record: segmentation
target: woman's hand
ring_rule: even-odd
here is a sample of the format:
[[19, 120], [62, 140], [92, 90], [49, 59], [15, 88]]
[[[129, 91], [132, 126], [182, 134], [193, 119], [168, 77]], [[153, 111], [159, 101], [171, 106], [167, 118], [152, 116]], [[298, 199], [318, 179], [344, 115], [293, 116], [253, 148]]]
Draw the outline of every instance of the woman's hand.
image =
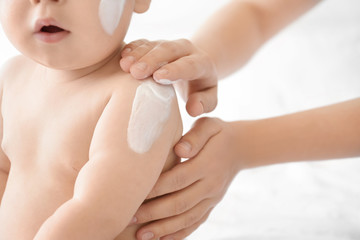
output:
[[[169, 171], [162, 174], [148, 197], [150, 200], [141, 206], [135, 215], [136, 223], [146, 223], [151, 222], [137, 231], [137, 238], [140, 240], [156, 239], [169, 240], [183, 239], [197, 229], [207, 218], [214, 207], [221, 201], [231, 182], [240, 169], [239, 157], [235, 150], [238, 149], [235, 132], [232, 123], [227, 123], [218, 119], [210, 118], [202, 118], [197, 121], [192, 128], [180, 141], [175, 148], [176, 154], [184, 158], [190, 159], [179, 164]], [[143, 238], [148, 235], [151, 238]]]
[[191, 116], [197, 116], [207, 112], [214, 110], [217, 104], [217, 84], [218, 80], [215, 65], [207, 54], [188, 40], [182, 39], [173, 41], [157, 41], [137, 40], [126, 45], [123, 49], [120, 64], [121, 68], [126, 72], [128, 72], [137, 79], [144, 79], [152, 75], [155, 81], [161, 84], [174, 84], [177, 89], [183, 98], [187, 102], [186, 109]]

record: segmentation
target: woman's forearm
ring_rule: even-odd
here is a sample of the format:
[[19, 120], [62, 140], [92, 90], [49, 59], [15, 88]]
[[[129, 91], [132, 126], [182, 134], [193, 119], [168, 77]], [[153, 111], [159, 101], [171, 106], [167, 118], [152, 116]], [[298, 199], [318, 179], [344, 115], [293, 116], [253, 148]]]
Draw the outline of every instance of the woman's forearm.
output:
[[233, 122], [234, 126], [238, 128], [238, 140], [240, 152], [239, 154], [244, 162], [244, 168], [248, 168], [279, 163], [312, 160], [320, 160], [353, 157], [360, 155], [360, 98], [336, 104], [311, 110], [268, 119], [246, 122], [244, 128], [244, 122]]
[[313, 7], [320, 0], [233, 0], [226, 5], [212, 16], [205, 23], [193, 37], [194, 44], [201, 48], [210, 55], [217, 68], [219, 78], [222, 78], [232, 73], [242, 67], [264, 43], [283, 28]]

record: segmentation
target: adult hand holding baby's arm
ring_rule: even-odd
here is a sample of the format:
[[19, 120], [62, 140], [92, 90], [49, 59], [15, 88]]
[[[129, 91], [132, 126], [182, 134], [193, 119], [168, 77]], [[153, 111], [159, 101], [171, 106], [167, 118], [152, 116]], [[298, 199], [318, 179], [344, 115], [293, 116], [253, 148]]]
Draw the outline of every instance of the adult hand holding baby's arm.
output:
[[236, 135], [235, 131], [239, 132], [232, 123], [224, 122], [218, 119], [208, 118], [202, 118], [197, 121], [193, 127], [180, 141], [175, 148], [176, 154], [181, 157], [190, 159], [179, 164], [169, 171], [162, 174], [148, 197], [150, 201], [142, 205], [135, 215], [138, 223], [146, 223], [154, 221], [143, 227], [137, 232], [137, 239], [144, 240], [142, 236], [151, 231], [154, 235], [154, 239], [160, 238], [165, 240], [170, 239], [183, 239], [197, 229], [201, 223], [205, 221], [214, 207], [220, 202], [236, 174], [242, 169], [241, 162], [241, 154], [235, 151], [241, 149], [239, 140], [242, 136], [240, 134]]
[[197, 116], [207, 112], [214, 110], [217, 104], [217, 75], [215, 66], [211, 59], [206, 53], [189, 41], [185, 39], [180, 39], [175, 41], [156, 41], [138, 40], [130, 43], [124, 47], [120, 64], [122, 68], [125, 72], [130, 72], [136, 79], [143, 79], [153, 75], [154, 80], [162, 84], [169, 84], [173, 83], [183, 98], [187, 102], [186, 106], [188, 113], [192, 116]]
[[156, 221], [145, 226], [137, 232], [138, 239], [142, 240], [141, 235], [150, 231], [157, 237], [166, 236], [161, 239], [182, 239], [196, 229], [206, 217], [210, 211], [221, 199], [234, 176], [239, 170], [269, 165], [290, 162], [356, 157], [360, 155], [360, 126], [360, 98], [309, 110], [272, 118], [249, 121], [239, 121], [228, 123], [215, 119], [200, 119], [189, 133], [185, 135], [175, 149], [176, 153], [182, 157], [191, 157], [188, 161], [182, 163], [162, 175], [150, 194], [150, 198], [161, 196], [141, 206], [136, 215], [138, 222], [145, 222]]

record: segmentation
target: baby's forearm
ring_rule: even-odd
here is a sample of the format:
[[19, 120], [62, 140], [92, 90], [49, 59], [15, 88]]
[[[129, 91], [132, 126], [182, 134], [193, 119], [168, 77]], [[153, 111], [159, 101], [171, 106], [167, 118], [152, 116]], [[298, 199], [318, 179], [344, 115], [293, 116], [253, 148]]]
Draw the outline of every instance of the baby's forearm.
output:
[[306, 12], [320, 0], [234, 0], [213, 15], [199, 30], [193, 37], [193, 42], [208, 53], [214, 62], [217, 68], [218, 74], [220, 78], [227, 76], [244, 65], [263, 44], [274, 35], [294, 20]]
[[278, 117], [261, 120], [245, 122], [235, 122], [233, 123], [238, 132], [238, 136], [239, 154], [244, 162], [243, 168], [248, 168], [279, 163], [312, 160], [320, 160], [360, 156], [360, 98], [357, 99], [311, 110]]
[[129, 221], [125, 220], [125, 216], [119, 217], [120, 212], [113, 212], [113, 214], [104, 214], [104, 212], [96, 206], [87, 203], [78, 199], [72, 199], [60, 207], [41, 227], [34, 240], [78, 240], [78, 239], [95, 240], [113, 239], [128, 225]]
[[[129, 183], [143, 177], [136, 174], [127, 174], [127, 171], [131, 173], [140, 168], [141, 161], [138, 161], [133, 164], [138, 164], [133, 168], [129, 167], [125, 168], [121, 161], [130, 157], [120, 158], [112, 157], [110, 149], [104, 149], [104, 152], [100, 151], [95, 154], [91, 154], [90, 159], [81, 169], [75, 183], [73, 198], [61, 205], [43, 224], [34, 239], [37, 240], [76, 240], [80, 239], [95, 240], [114, 239], [127, 225], [145, 197], [148, 190], [144, 190], [142, 185], [138, 184], [136, 190], [129, 187]], [[146, 187], [151, 189], [151, 183]], [[149, 177], [149, 180], [156, 181]]]

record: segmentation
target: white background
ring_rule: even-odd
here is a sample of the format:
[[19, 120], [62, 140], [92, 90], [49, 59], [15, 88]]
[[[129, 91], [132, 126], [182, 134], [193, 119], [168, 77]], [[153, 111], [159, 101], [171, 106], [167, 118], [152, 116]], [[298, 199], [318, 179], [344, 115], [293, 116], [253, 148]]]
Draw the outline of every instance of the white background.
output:
[[[360, 97], [360, 0], [327, 0], [273, 39], [261, 49], [245, 68], [220, 83], [218, 109], [210, 116], [216, 116], [228, 121], [242, 119], [256, 119], [283, 114], [324, 105], [353, 98]], [[335, 160], [324, 162], [287, 164], [242, 171], [234, 181], [222, 203], [215, 209], [207, 222], [188, 239], [193, 240], [273, 240], [290, 239], [313, 240], [353, 240], [360, 239], [360, 159]], [[217, 0], [154, 0], [148, 13], [134, 17], [128, 36], [127, 41], [138, 38], [161, 39], [189, 38], [205, 18], [226, 2]], [[16, 53], [0, 31], [0, 63]], [[187, 116], [181, 102], [181, 106], [185, 129], [189, 127], [194, 120]]]

